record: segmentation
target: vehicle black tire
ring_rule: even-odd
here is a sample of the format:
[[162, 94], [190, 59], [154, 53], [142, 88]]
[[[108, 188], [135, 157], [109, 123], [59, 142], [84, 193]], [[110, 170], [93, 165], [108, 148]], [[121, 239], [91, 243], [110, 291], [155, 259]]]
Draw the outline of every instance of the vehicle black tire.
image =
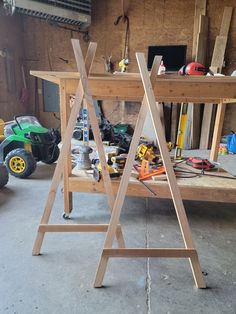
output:
[[29, 176], [35, 171], [36, 167], [36, 161], [33, 156], [32, 153], [22, 148], [17, 148], [8, 153], [5, 159], [5, 163], [9, 173], [14, 176], [20, 178], [25, 178]]
[[9, 175], [6, 167], [4, 164], [0, 164], [0, 188], [4, 187], [7, 183], [9, 179]]
[[55, 162], [58, 158], [60, 153], [59, 147], [56, 145], [53, 147], [53, 151], [52, 156], [49, 160], [42, 160], [42, 162], [44, 162], [46, 164], [51, 164]]

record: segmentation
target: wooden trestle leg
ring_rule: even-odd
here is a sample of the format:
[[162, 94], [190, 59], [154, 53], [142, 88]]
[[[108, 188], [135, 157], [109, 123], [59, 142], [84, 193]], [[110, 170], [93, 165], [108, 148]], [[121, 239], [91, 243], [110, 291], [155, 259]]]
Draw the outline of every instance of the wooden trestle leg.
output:
[[[44, 210], [38, 230], [37, 236], [34, 245], [32, 255], [39, 255], [44, 238], [45, 232], [53, 232], [56, 230], [57, 232], [72, 231], [100, 231], [104, 232], [107, 228], [106, 226], [92, 225], [83, 226], [83, 225], [70, 226], [58, 225], [54, 226], [48, 224], [55, 198], [62, 174], [64, 169], [69, 166], [67, 158], [70, 153], [71, 141], [73, 131], [84, 97], [87, 101], [89, 112], [91, 116], [92, 127], [95, 135], [95, 139], [100, 147], [99, 150], [99, 154], [103, 167], [103, 174], [107, 179], [107, 185], [105, 181], [105, 186], [109, 191], [109, 206], [111, 210], [114, 200], [113, 193], [109, 175], [107, 170], [105, 156], [95, 112], [93, 105], [91, 94], [88, 88], [88, 79], [86, 69], [90, 72], [96, 49], [96, 43], [90, 43], [85, 61], [85, 64], [84, 61], [78, 40], [72, 40], [73, 47], [75, 48], [76, 59], [79, 63], [79, 67], [81, 78], [79, 82], [75, 97], [75, 102], [72, 108], [66, 129], [65, 130], [64, 138], [60, 154], [56, 166], [49, 191]], [[117, 238], [119, 247], [124, 247], [124, 241], [120, 225], [117, 228]], [[67, 168], [66, 174], [69, 175], [69, 168]], [[65, 160], [67, 160], [66, 165], [64, 165]], [[63, 105], [67, 106], [64, 102]], [[70, 198], [69, 194], [66, 195]]]
[[[206, 288], [198, 259], [197, 252], [194, 246], [188, 222], [182, 200], [173, 169], [167, 147], [163, 129], [161, 124], [160, 115], [156, 104], [152, 86], [153, 80], [149, 78], [146, 62], [142, 53], [137, 53], [136, 55], [143, 84], [145, 93], [133, 136], [123, 175], [121, 181], [115, 202], [108, 228], [103, 250], [101, 256], [94, 284], [95, 287], [101, 287], [105, 273], [109, 257], [113, 257], [117, 256], [122, 257], [185, 257], [189, 258], [189, 259], [196, 285], [199, 288]], [[142, 129], [144, 120], [148, 109], [150, 110], [152, 120], [161, 155], [166, 171], [169, 186], [176, 212], [181, 231], [185, 245], [185, 249], [174, 249], [170, 248], [164, 249], [112, 249], [112, 245], [114, 238], [116, 228], [119, 221], [122, 208], [135, 155]]]
[[[87, 104], [88, 112], [90, 119], [91, 126], [93, 133], [98, 152], [100, 163], [101, 163], [104, 186], [107, 196], [108, 200], [108, 204], [111, 212], [114, 205], [114, 201], [115, 199], [110, 176], [108, 171], [106, 159], [103, 145], [99, 127], [98, 122], [96, 115], [90, 90], [89, 90], [87, 73], [86, 72], [86, 62], [85, 64], [82, 62], [83, 58], [81, 49], [78, 40], [72, 39], [72, 43], [76, 60], [77, 66], [82, 78], [83, 82], [84, 93], [85, 100]], [[117, 239], [119, 248], [125, 246], [123, 235], [120, 226], [118, 226], [116, 232]]]
[[[130, 174], [133, 166], [133, 163], [143, 127], [148, 110], [145, 97], [144, 97], [137, 120], [130, 147], [121, 181], [112, 213], [105, 241], [104, 248], [111, 248], [113, 243], [115, 226], [116, 223], [119, 219], [127, 188]], [[94, 287], [101, 287], [105, 273], [109, 257], [105, 255], [103, 250], [100, 260], [94, 284]], [[157, 71], [160, 65], [161, 57], [156, 56], [154, 60], [151, 72], [151, 80], [154, 84]]]
[[216, 115], [215, 124], [213, 135], [211, 150], [210, 155], [210, 160], [213, 161], [217, 161], [219, 145], [222, 132], [223, 125], [225, 113], [226, 105], [226, 104], [222, 102], [217, 105], [217, 111]]

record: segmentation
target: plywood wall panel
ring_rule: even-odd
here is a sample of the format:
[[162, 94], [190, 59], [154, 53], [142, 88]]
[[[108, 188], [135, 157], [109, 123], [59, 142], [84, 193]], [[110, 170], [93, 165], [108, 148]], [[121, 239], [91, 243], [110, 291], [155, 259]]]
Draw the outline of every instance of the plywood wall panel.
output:
[[[136, 51], [147, 53], [148, 46], [155, 45], [174, 45], [179, 44], [188, 46], [187, 51], [187, 60], [191, 62], [193, 25], [195, 4], [195, 0], [124, 0], [130, 22], [129, 52], [130, 62], [129, 71], [133, 72], [138, 70], [135, 54]], [[81, 39], [83, 54], [89, 45], [83, 41], [81, 34], [56, 27], [50, 25], [45, 21], [33, 18], [24, 17], [24, 45], [25, 45], [27, 69], [42, 70], [48, 70], [51, 62], [51, 66], [53, 70], [67, 71], [76, 70], [76, 66], [72, 48], [70, 42], [71, 37]], [[92, 70], [100, 73], [105, 71], [103, 57], [107, 58], [111, 55], [116, 69], [118, 69], [118, 64], [122, 57], [125, 25], [121, 20], [118, 26], [113, 25], [117, 17], [122, 14], [121, 0], [94, 0], [92, 3], [92, 23], [89, 32], [92, 41], [98, 42], [98, 47]], [[207, 56], [209, 64], [212, 55], [215, 39], [219, 32], [224, 6], [231, 6], [236, 7], [235, 0], [207, 0], [207, 15], [209, 18], [209, 40]], [[230, 30], [226, 53], [227, 67], [223, 70], [226, 74], [230, 74], [236, 67], [236, 55], [235, 51], [236, 39], [236, 14], [234, 11]], [[42, 105], [40, 108], [40, 117], [46, 125], [58, 126], [58, 121], [50, 114], [42, 112]], [[226, 122], [224, 128], [225, 133], [228, 129], [227, 125], [232, 125], [231, 120], [236, 120], [236, 109], [227, 109], [226, 114]], [[126, 117], [127, 121], [135, 121], [135, 104], [129, 104], [126, 107]], [[31, 95], [31, 99], [32, 107], [34, 104], [34, 79], [27, 76], [32, 88]], [[104, 111], [109, 111], [115, 106], [108, 102]], [[61, 57], [69, 60], [68, 64], [59, 59]], [[48, 56], [50, 56], [50, 62]]]
[[[16, 15], [12, 17], [6, 16], [4, 11], [2, 7], [0, 7], [0, 50], [5, 51], [7, 56], [0, 56], [0, 78], [0, 116], [3, 120], [7, 121], [12, 120], [13, 116], [17, 114], [25, 114], [29, 109], [28, 104], [21, 104], [19, 100], [20, 96], [21, 89], [23, 86], [21, 66], [24, 62], [23, 32], [23, 23], [21, 18]], [[7, 83], [6, 68], [6, 63], [8, 59], [13, 65], [13, 71], [11, 71], [11, 79]]]

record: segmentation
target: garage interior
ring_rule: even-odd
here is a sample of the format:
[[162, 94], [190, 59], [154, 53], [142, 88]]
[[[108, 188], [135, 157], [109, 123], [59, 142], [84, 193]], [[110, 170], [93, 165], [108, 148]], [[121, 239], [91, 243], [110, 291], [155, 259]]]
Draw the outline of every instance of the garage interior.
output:
[[[236, 314], [235, 290], [236, 280], [235, 228], [236, 224], [235, 204], [236, 200], [236, 134], [236, 74], [236, 37], [235, 0], [151, 0], [91, 1], [25, 0], [12, 2], [4, 0], [0, 8], [0, 68], [2, 74], [0, 80], [0, 160], [9, 173], [9, 179], [0, 190], [1, 251], [0, 266], [0, 313], [115, 313], [221, 313]], [[21, 125], [14, 116], [35, 116], [41, 124], [56, 139], [61, 155], [48, 158], [42, 151], [27, 148], [28, 138], [24, 135], [24, 145], [14, 147], [38, 155], [28, 175], [18, 178], [20, 170], [14, 164], [14, 153], [6, 148], [12, 133], [6, 134], [11, 129]], [[118, 148], [127, 154], [125, 166], [119, 178], [110, 178], [106, 162], [108, 155]], [[153, 166], [154, 158], [137, 152], [135, 144], [155, 147], [147, 152], [158, 155], [157, 171], [163, 166], [165, 173], [149, 176], [148, 180], [141, 179], [141, 172], [146, 170], [143, 165]], [[113, 146], [103, 133], [110, 127], [128, 126], [133, 132], [119, 135], [119, 141]], [[93, 135], [86, 141], [86, 115], [80, 113], [80, 105], [87, 111]], [[75, 138], [74, 134], [79, 114], [83, 123], [82, 138]], [[99, 160], [102, 167], [97, 181], [91, 168], [99, 168], [98, 164], [91, 164], [92, 158]], [[189, 164], [181, 170], [175, 171], [191, 158], [201, 164], [197, 170]], [[189, 73], [187, 65], [197, 62], [200, 73]], [[91, 146], [93, 151], [83, 155], [82, 148]], [[162, 54], [163, 62], [156, 60], [153, 56]], [[182, 111], [187, 103], [187, 114]], [[140, 158], [138, 167], [134, 158]], [[181, 156], [175, 156], [178, 148]], [[135, 128], [136, 123], [144, 129]], [[180, 67], [185, 73], [179, 74]]]

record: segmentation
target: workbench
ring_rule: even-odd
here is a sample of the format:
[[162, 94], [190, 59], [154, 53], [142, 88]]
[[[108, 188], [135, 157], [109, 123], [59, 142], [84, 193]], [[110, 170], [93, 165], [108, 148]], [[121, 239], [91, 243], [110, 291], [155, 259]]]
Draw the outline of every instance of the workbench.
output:
[[[222, 107], [226, 103], [232, 103], [236, 97], [236, 77], [215, 77], [187, 76], [183, 77], [172, 75], [163, 75], [157, 77], [154, 89], [156, 100], [160, 102], [171, 102], [176, 103], [183, 102], [206, 103], [204, 104], [213, 103], [218, 104], [218, 117], [216, 120], [214, 133], [215, 139], [212, 146], [211, 155], [216, 161], [218, 147], [222, 129], [224, 114]], [[89, 83], [93, 98], [99, 100], [104, 100], [109, 99], [113, 100], [142, 101], [144, 92], [141, 80], [140, 75], [135, 73], [119, 73], [115, 74], [93, 74], [89, 76]], [[227, 179], [207, 177], [195, 178], [179, 178], [177, 180], [181, 193], [182, 198], [187, 200], [226, 202], [236, 202], [236, 181]], [[78, 72], [61, 72], [31, 71], [31, 74], [39, 78], [44, 79], [59, 85], [60, 93], [60, 102], [61, 124], [62, 136], [67, 124], [70, 112], [69, 101], [69, 95], [74, 95], [77, 87], [80, 76]], [[65, 212], [70, 211], [72, 206], [69, 202], [71, 192], [105, 193], [103, 182], [97, 182], [92, 178], [85, 176], [80, 177], [72, 174], [70, 170], [66, 166], [64, 179], [65, 191]], [[146, 197], [154, 196], [142, 185], [136, 180], [131, 177], [127, 192], [127, 195]], [[170, 198], [170, 192], [167, 182], [154, 182], [149, 179], [148, 183], [159, 197], [164, 198]], [[116, 192], [118, 188], [119, 180], [111, 180]]]

